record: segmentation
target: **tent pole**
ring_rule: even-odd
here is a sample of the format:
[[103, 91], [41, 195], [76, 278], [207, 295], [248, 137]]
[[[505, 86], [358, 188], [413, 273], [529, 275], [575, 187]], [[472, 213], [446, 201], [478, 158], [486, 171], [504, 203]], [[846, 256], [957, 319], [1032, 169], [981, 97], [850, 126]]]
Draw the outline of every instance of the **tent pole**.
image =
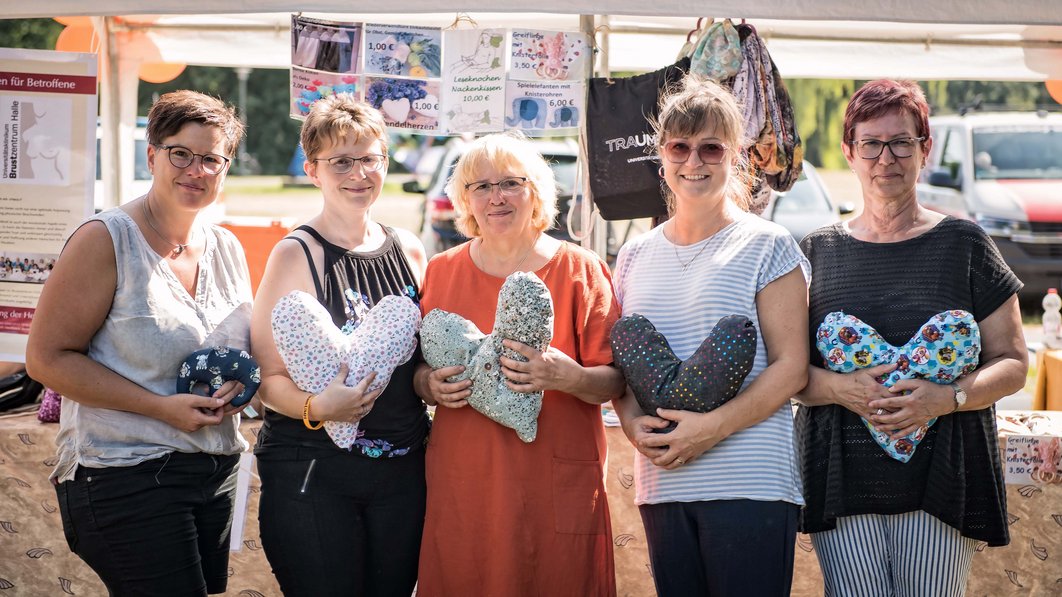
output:
[[[607, 259], [609, 224], [601, 218], [594, 209], [589, 183], [586, 125], [587, 114], [581, 118], [580, 143], [583, 199], [580, 203], [580, 226], [584, 231], [589, 225], [590, 233], [580, 242], [583, 247], [593, 251], [603, 259]], [[592, 76], [609, 76], [608, 55], [608, 33], [607, 28], [601, 32], [601, 43], [597, 43], [595, 15], [580, 15], [580, 30], [588, 36], [591, 43], [598, 51], [592, 64]], [[601, 17], [603, 24], [607, 24], [607, 17]]]
[[121, 143], [118, 134], [121, 110], [120, 75], [117, 41], [113, 33], [113, 17], [93, 17], [94, 25], [102, 40], [101, 53], [104, 62], [102, 84], [100, 88], [100, 139], [100, 162], [104, 196], [100, 204], [104, 209], [119, 205], [123, 190], [122, 164], [120, 148]]

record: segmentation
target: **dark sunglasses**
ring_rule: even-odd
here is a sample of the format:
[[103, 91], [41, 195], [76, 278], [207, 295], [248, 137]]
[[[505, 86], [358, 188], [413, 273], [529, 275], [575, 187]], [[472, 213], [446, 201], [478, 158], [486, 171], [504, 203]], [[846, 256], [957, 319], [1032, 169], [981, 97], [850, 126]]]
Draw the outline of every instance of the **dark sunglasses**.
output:
[[[707, 165], [717, 165], [722, 162], [728, 149], [726, 145], [718, 142], [707, 142], [696, 146], [696, 151], [700, 161]], [[690, 143], [683, 141], [670, 141], [662, 145], [663, 157], [673, 163], [685, 163], [694, 149]]]

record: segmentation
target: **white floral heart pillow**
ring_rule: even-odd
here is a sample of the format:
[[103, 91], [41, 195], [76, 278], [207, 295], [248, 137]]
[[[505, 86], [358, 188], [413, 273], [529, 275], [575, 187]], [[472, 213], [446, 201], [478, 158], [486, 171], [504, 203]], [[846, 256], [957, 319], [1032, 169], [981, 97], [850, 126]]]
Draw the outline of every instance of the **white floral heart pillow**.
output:
[[[410, 298], [402, 296], [386, 296], [368, 311], [348, 335], [335, 326], [329, 313], [312, 295], [301, 291], [293, 291], [279, 300], [272, 311], [272, 327], [275, 344], [292, 380], [303, 391], [316, 394], [324, 390], [336, 376], [342, 363], [349, 365], [345, 386], [354, 386], [374, 370], [377, 376], [368, 389], [372, 391], [386, 386], [395, 368], [410, 359], [415, 350], [421, 322], [419, 308]], [[325, 421], [325, 429], [335, 445], [349, 450], [357, 438], [358, 423]]]

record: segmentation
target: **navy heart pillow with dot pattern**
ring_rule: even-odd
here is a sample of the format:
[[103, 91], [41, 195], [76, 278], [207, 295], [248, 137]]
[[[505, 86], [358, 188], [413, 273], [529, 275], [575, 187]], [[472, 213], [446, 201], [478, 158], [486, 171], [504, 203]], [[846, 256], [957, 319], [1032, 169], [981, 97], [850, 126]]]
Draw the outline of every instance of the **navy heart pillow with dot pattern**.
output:
[[621, 370], [644, 413], [656, 416], [656, 408], [706, 412], [711, 411], [733, 398], [752, 369], [756, 352], [757, 332], [754, 324], [749, 318], [739, 315], [729, 315], [720, 319], [707, 337], [690, 357], [683, 361], [674, 354], [666, 339], [646, 317], [636, 313], [618, 319], [610, 334], [614, 362]]

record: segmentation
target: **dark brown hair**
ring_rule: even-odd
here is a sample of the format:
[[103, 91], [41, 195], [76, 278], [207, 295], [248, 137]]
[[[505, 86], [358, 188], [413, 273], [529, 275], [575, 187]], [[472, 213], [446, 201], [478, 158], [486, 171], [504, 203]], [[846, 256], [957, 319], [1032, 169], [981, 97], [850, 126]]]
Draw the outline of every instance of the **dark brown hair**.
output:
[[152, 145], [160, 145], [164, 139], [177, 134], [187, 123], [194, 123], [214, 127], [222, 131], [226, 139], [226, 151], [229, 157], [234, 156], [245, 132], [245, 126], [238, 117], [233, 107], [214, 97], [190, 90], [179, 90], [162, 95], [152, 106], [148, 115], [147, 138]]

